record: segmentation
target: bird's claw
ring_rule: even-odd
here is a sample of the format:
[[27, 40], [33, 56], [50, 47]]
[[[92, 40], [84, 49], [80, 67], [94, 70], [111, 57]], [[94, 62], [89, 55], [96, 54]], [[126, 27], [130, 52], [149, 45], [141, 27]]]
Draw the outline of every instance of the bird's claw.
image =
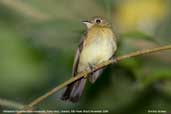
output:
[[118, 62], [114, 54], [109, 60], [112, 60], [114, 62], [112, 63], [117, 63]]
[[88, 63], [89, 67], [89, 70], [92, 72], [95, 67], [95, 65]]

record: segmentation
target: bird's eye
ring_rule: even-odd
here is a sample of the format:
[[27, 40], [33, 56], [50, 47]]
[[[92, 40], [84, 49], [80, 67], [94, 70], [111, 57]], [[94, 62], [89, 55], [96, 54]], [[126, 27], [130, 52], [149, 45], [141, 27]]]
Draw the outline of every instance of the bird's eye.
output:
[[96, 21], [97, 24], [101, 23], [101, 21], [102, 20], [98, 19]]

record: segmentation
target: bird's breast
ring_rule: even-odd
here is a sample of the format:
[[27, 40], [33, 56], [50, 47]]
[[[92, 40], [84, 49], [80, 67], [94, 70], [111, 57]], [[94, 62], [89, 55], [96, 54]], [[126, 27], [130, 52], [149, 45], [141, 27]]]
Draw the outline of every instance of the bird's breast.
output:
[[88, 42], [90, 43], [84, 46], [80, 56], [80, 64], [86, 65], [87, 64], [98, 64], [109, 59], [113, 54], [114, 53], [113, 46], [113, 41], [114, 43], [113, 37], [112, 35], [107, 38], [104, 38], [107, 36], [103, 35], [99, 35], [98, 37], [94, 38], [92, 38], [91, 42]]

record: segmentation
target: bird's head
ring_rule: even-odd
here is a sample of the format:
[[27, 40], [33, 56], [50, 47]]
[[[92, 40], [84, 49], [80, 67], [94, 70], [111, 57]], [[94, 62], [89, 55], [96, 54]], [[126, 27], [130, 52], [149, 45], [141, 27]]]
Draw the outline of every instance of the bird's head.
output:
[[99, 17], [95, 16], [97, 17], [93, 17], [89, 20], [83, 21], [81, 22], [83, 23], [88, 27], [86, 28], [90, 29], [95, 26], [100, 27], [110, 27], [110, 25], [104, 18], [100, 17]]

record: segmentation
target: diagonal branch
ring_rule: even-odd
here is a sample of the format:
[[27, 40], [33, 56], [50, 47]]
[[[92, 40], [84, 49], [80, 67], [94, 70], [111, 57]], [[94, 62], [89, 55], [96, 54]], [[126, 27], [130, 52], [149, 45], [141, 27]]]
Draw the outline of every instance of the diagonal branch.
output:
[[[163, 46], [155, 48], [147, 49], [138, 51], [123, 55], [124, 56], [119, 56], [114, 59], [106, 61], [102, 63], [97, 65], [91, 70], [87, 70], [80, 73], [66, 81], [59, 85], [43, 95], [34, 100], [23, 109], [24, 110], [28, 110], [34, 106], [38, 104], [46, 99], [50, 96], [57, 92], [68, 85], [69, 84], [82, 78], [86, 78], [88, 75], [89, 74], [102, 68], [113, 63], [129, 58], [138, 56], [148, 54], [162, 51], [171, 49], [171, 45], [165, 45], [167, 46]], [[17, 114], [19, 114], [18, 112]]]

